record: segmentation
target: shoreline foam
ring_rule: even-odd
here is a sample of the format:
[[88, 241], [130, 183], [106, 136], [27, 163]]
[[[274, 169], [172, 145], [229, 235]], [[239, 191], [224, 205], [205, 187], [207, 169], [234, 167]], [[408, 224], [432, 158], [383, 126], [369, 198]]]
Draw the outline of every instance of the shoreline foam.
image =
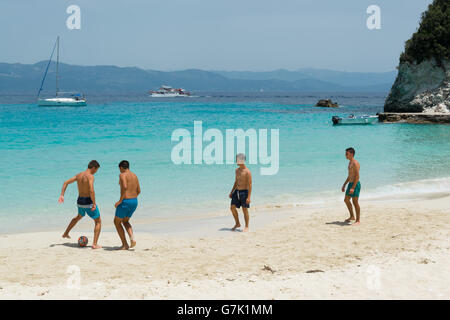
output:
[[[372, 188], [364, 191], [360, 199], [361, 203], [400, 201], [411, 200], [422, 200], [443, 198], [450, 195], [450, 177], [426, 179], [397, 183], [381, 187]], [[148, 207], [140, 207], [138, 212], [133, 219], [133, 224], [147, 230], [157, 230], [158, 233], [165, 234], [161, 226], [166, 226], [168, 233], [173, 234], [172, 230], [180, 230], [184, 226], [192, 224], [204, 223], [216, 219], [223, 219], [232, 223], [232, 219], [227, 200], [225, 205], [221, 208], [207, 212], [206, 211], [195, 215], [171, 215], [164, 217], [139, 216], [139, 211], [145, 211]], [[300, 198], [293, 195], [278, 195], [276, 199], [285, 198], [289, 200], [282, 202], [268, 203], [250, 207], [250, 215], [260, 215], [263, 221], [271, 221], [270, 213], [278, 213], [281, 215], [287, 211], [297, 209], [321, 208], [329, 205], [329, 203], [340, 203], [343, 198], [343, 193], [339, 191], [324, 191], [321, 198], [308, 197], [294, 201], [293, 198]], [[53, 226], [49, 228], [38, 227], [31, 229], [19, 230], [7, 233], [0, 233], [0, 235], [6, 235], [35, 232], [44, 232], [49, 231], [62, 232], [72, 217], [72, 216], [67, 216], [64, 222], [58, 226]], [[112, 222], [113, 215], [102, 215], [103, 231], [114, 230]], [[74, 229], [89, 231], [92, 229], [92, 223], [89, 218], [84, 218]], [[268, 217], [263, 216], [267, 213], [269, 213]], [[151, 225], [158, 226], [152, 229]], [[77, 213], [74, 211], [73, 215]]]

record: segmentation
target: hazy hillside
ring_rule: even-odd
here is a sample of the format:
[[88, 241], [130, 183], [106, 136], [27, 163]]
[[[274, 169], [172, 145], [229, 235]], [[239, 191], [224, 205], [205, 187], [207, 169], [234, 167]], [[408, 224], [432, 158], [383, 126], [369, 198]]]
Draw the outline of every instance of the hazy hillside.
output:
[[320, 79], [328, 82], [332, 82], [340, 85], [350, 87], [373, 86], [384, 86], [390, 84], [392, 84], [395, 79], [397, 72], [393, 71], [376, 73], [348, 72], [337, 71], [322, 69], [305, 68], [292, 71], [281, 69], [272, 71], [264, 72], [234, 71], [214, 71], [222, 75], [230, 78], [241, 79], [266, 80], [275, 79], [280, 80], [291, 81], [311, 79]]
[[[278, 91], [317, 92], [321, 91], [372, 92], [388, 91], [395, 77], [394, 72], [386, 73], [350, 73], [326, 70], [304, 69], [297, 71], [280, 70], [269, 72], [229, 72], [207, 71], [192, 69], [180, 71], [167, 72], [142, 69], [135, 67], [99, 66], [79, 66], [60, 63], [60, 90], [91, 92], [144, 92], [150, 89], [155, 89], [164, 84], [196, 91]], [[47, 62], [42, 61], [32, 65], [0, 63], [0, 91], [7, 92], [29, 92], [38, 91]], [[55, 63], [51, 63], [43, 91], [53, 91], [55, 87]]]

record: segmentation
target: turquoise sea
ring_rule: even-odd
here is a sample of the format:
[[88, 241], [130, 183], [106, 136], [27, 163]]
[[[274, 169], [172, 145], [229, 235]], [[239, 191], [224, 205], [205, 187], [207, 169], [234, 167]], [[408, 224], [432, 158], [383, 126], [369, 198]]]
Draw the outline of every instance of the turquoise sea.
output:
[[[253, 173], [253, 187], [252, 208], [319, 202], [342, 197], [340, 188], [346, 177], [347, 161], [344, 156], [345, 148], [352, 146], [356, 149], [356, 158], [361, 162], [361, 200], [391, 199], [450, 193], [450, 125], [379, 124], [364, 126], [331, 126], [331, 115], [373, 114], [381, 112], [385, 94], [273, 94], [213, 93], [198, 98], [162, 100], [130, 95], [107, 97], [99, 95], [89, 98], [87, 108], [40, 108], [26, 99], [15, 96], [0, 99], [0, 152], [1, 156], [0, 179], [2, 202], [0, 209], [0, 233], [4, 233], [65, 227], [69, 219], [76, 214], [76, 185], [69, 186], [64, 205], [59, 205], [57, 201], [63, 181], [84, 170], [90, 160], [95, 159], [102, 165], [95, 177], [96, 197], [103, 219], [113, 219], [115, 202], [119, 197], [118, 174], [117, 164], [123, 159], [130, 160], [132, 170], [140, 177], [142, 193], [135, 219], [214, 215], [228, 214], [229, 202], [228, 195], [234, 180], [234, 165], [176, 165], [171, 160], [171, 151], [176, 143], [171, 141], [171, 134], [175, 129], [184, 128], [192, 132], [194, 121], [202, 121], [204, 130], [211, 128], [220, 129], [224, 134], [226, 129], [279, 129], [280, 169], [275, 176], [261, 176], [258, 165], [249, 165]], [[337, 110], [311, 107], [320, 97], [338, 101], [343, 106]]]

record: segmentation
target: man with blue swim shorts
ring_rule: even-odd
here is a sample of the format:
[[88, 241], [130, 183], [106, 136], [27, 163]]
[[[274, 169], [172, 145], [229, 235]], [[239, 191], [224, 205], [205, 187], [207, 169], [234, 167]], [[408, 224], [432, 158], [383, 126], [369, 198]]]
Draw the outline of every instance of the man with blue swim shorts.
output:
[[[121, 193], [120, 200], [115, 205], [116, 209], [114, 221], [117, 231], [122, 242], [122, 247], [118, 248], [121, 250], [127, 250], [134, 247], [136, 243], [131, 225], [129, 221], [137, 207], [138, 203], [137, 198], [141, 191], [138, 178], [134, 173], [129, 170], [129, 161], [124, 160], [119, 163], [120, 176], [119, 174], [119, 182]], [[128, 244], [125, 236], [124, 227], [130, 238], [130, 247]]]
[[[345, 197], [344, 201], [350, 213], [350, 217], [344, 221], [349, 223], [353, 221], [355, 222], [351, 225], [360, 225], [360, 214], [359, 197], [361, 186], [359, 179], [360, 163], [354, 158], [355, 152], [354, 148], [346, 148], [346, 157], [349, 161], [348, 170], [348, 176], [342, 187], [342, 192], [345, 192]], [[356, 212], [356, 221], [353, 212], [352, 202]], [[345, 188], [348, 182], [348, 186], [349, 187]]]
[[68, 185], [76, 181], [77, 183], [79, 196], [77, 200], [78, 214], [75, 218], [72, 219], [62, 237], [65, 238], [70, 238], [69, 233], [72, 228], [87, 214], [95, 221], [94, 234], [94, 239], [92, 247], [94, 249], [98, 249], [102, 247], [98, 245], [98, 241], [101, 229], [101, 223], [100, 214], [95, 200], [94, 181], [94, 175], [98, 170], [100, 166], [96, 160], [92, 160], [88, 165], [88, 169], [80, 173], [79, 173], [70, 179], [64, 182], [59, 200], [59, 204], [64, 202], [64, 195]]

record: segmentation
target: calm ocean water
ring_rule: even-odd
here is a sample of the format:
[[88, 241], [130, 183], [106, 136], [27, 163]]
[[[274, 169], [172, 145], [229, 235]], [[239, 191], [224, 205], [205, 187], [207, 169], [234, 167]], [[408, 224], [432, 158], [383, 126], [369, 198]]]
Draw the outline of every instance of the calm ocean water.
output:
[[[250, 165], [254, 182], [252, 205], [256, 207], [314, 202], [342, 196], [339, 189], [346, 177], [347, 162], [344, 156], [344, 149], [352, 145], [356, 150], [356, 157], [361, 163], [362, 200], [401, 196], [414, 197], [422, 194], [450, 192], [450, 125], [379, 124], [367, 126], [331, 126], [331, 115], [360, 114], [373, 114], [381, 112], [385, 94], [269, 94], [216, 93], [188, 99], [157, 100], [141, 96], [128, 95], [108, 97], [99, 95], [90, 97], [88, 108], [39, 108], [25, 96], [3, 96], [0, 100], [0, 150], [1, 154], [0, 179], [2, 199], [0, 210], [0, 233], [43, 229], [58, 226], [64, 228], [70, 217], [76, 214], [76, 185], [69, 186], [65, 204], [58, 206], [57, 201], [63, 181], [84, 169], [90, 160], [95, 159], [102, 165], [95, 177], [96, 196], [103, 219], [112, 219], [114, 214], [113, 203], [119, 199], [118, 172], [117, 164], [122, 159], [130, 160], [132, 170], [140, 177], [142, 192], [136, 218], [166, 218], [183, 216], [228, 214], [229, 201], [228, 194], [233, 183], [235, 165], [174, 165], [170, 157], [172, 148], [176, 143], [171, 142], [172, 131], [183, 127], [193, 132], [193, 121], [202, 121], [204, 130], [215, 127], [225, 133], [225, 129], [280, 129], [280, 171], [274, 176], [260, 176], [259, 165]], [[342, 105], [338, 110], [308, 107], [323, 97], [331, 97]]]

